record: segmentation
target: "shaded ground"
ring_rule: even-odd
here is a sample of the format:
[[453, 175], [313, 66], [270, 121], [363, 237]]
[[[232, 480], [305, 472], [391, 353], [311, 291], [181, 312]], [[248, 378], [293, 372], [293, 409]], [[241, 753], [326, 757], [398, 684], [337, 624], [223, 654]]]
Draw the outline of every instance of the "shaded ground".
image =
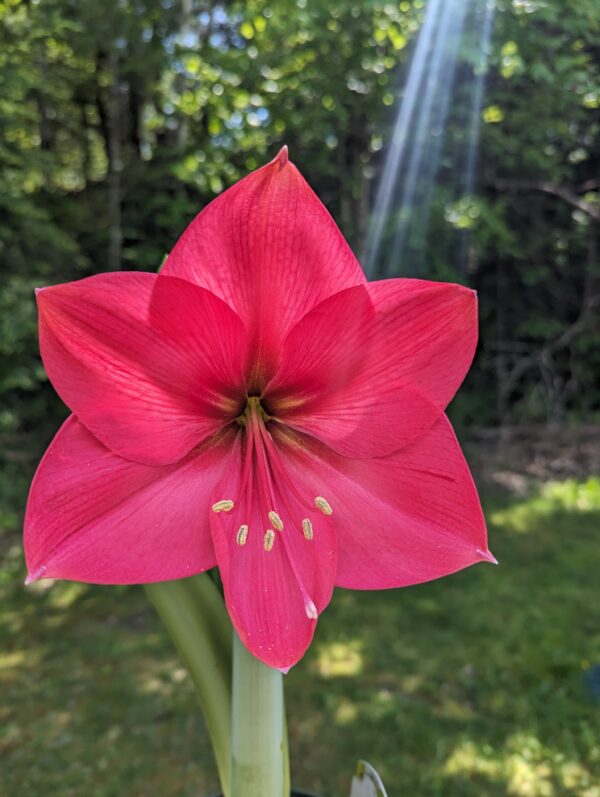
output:
[[[577, 453], [574, 471], [557, 464], [556, 445], [541, 471], [545, 441], [529, 442], [495, 451], [489, 440], [470, 447], [474, 463], [486, 461], [484, 480], [491, 545], [502, 566], [480, 565], [441, 581], [399, 591], [374, 593], [338, 592], [319, 625], [310, 654], [285, 678], [295, 781], [326, 797], [345, 797], [356, 758], [366, 757], [381, 771], [391, 795], [418, 797], [600, 797], [600, 707], [585, 685], [585, 670], [600, 659], [600, 627], [598, 621], [600, 480], [586, 477], [595, 453], [584, 467]], [[25, 589], [19, 539], [10, 535], [0, 575], [0, 793], [5, 797], [199, 797], [216, 787], [215, 769], [190, 682], [140, 588], [104, 588], [62, 583]], [[5, 512], [4, 527], [14, 527], [14, 514]], [[556, 480], [542, 485], [534, 480], [550, 476]]]
[[479, 484], [489, 492], [502, 492], [525, 495], [536, 482], [573, 478], [582, 480], [593, 474], [600, 475], [600, 425], [582, 425], [577, 426], [543, 427], [506, 427], [502, 429], [483, 429], [470, 432], [467, 436], [466, 448], [470, 462]]

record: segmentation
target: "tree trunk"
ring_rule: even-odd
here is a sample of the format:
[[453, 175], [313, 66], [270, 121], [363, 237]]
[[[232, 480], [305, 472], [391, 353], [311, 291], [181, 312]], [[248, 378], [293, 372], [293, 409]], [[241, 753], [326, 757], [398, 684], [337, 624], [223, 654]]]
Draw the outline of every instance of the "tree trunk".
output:
[[120, 270], [121, 263], [123, 235], [122, 227], [121, 186], [122, 169], [121, 112], [118, 54], [113, 51], [109, 58], [110, 80], [107, 121], [109, 165], [108, 182], [108, 209], [109, 231], [108, 259], [107, 266], [108, 270]]

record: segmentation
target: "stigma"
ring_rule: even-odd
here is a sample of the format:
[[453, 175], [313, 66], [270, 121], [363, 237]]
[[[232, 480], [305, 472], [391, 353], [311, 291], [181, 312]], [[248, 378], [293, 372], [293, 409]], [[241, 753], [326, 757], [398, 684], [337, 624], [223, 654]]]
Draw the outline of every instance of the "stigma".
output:
[[305, 611], [308, 619], [314, 620], [318, 620], [318, 611], [314, 603], [311, 599], [306, 599], [305, 604]]

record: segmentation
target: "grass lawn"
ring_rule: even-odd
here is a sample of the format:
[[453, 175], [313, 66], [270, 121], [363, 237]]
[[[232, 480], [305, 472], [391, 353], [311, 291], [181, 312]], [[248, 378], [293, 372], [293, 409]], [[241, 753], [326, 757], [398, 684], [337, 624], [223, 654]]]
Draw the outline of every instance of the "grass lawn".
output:
[[[285, 679], [294, 782], [326, 797], [346, 797], [356, 759], [365, 757], [381, 772], [391, 797], [568, 797], [600, 797], [600, 706], [586, 686], [585, 669], [600, 661], [600, 480], [545, 484], [528, 497], [485, 500], [492, 548], [502, 566], [479, 565], [442, 581], [394, 592], [362, 593], [339, 591], [319, 624], [313, 648]], [[0, 795], [10, 797], [200, 797], [218, 786], [210, 748], [190, 682], [141, 588], [105, 588], [65, 583], [22, 588], [24, 570], [17, 536], [7, 547], [0, 574]]]

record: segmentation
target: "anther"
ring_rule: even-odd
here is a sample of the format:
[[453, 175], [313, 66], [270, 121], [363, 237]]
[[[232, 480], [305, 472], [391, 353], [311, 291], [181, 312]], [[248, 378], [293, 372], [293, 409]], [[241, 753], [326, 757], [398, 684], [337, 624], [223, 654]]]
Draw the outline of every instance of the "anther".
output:
[[236, 539], [237, 545], [243, 546], [246, 542], [248, 534], [248, 525], [244, 524], [245, 525], [241, 525], [237, 533]]
[[222, 511], [227, 512], [231, 511], [234, 506], [234, 501], [227, 499], [221, 500], [213, 504], [211, 508], [213, 512], [218, 513]]
[[264, 551], [270, 551], [273, 547], [274, 542], [275, 538], [275, 534], [272, 529], [268, 529], [265, 533], [264, 538]]
[[324, 514], [329, 516], [332, 515], [333, 511], [330, 505], [326, 499], [320, 496], [316, 496], [314, 500], [315, 506]]
[[313, 526], [311, 520], [305, 517], [302, 522], [302, 528], [304, 536], [307, 540], [313, 540]]
[[268, 517], [270, 522], [277, 531], [283, 531], [283, 523], [278, 513], [272, 510], [268, 512]]

